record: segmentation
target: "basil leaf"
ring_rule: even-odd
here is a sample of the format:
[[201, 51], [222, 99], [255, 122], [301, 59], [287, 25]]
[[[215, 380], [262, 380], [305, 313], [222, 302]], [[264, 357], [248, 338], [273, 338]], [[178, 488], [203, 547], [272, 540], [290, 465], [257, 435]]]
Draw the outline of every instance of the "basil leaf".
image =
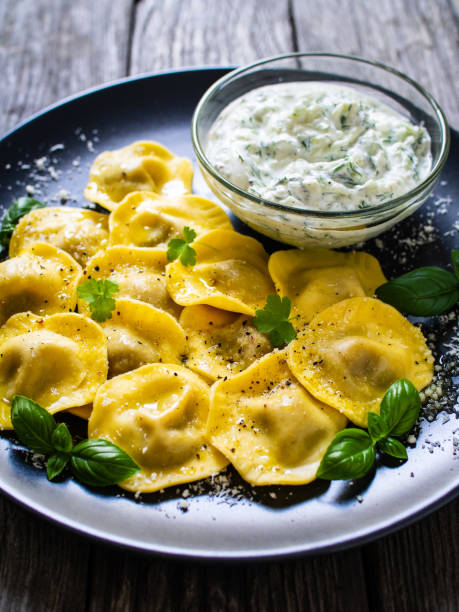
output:
[[387, 425], [387, 433], [393, 436], [400, 436], [408, 432], [414, 425], [418, 419], [421, 406], [421, 401], [419, 393], [412, 383], [406, 379], [400, 379], [391, 385], [385, 394], [381, 403], [380, 411], [380, 415]]
[[53, 446], [56, 450], [61, 452], [68, 453], [72, 450], [73, 443], [71, 435], [66, 424], [61, 422], [54, 430], [51, 437], [51, 442]]
[[452, 258], [453, 265], [456, 276], [459, 280], [459, 250], [453, 250], [451, 254]]
[[47, 465], [47, 475], [49, 480], [53, 480], [57, 476], [60, 474], [67, 464], [70, 458], [68, 454], [64, 453], [55, 453], [48, 458]]
[[70, 464], [73, 473], [79, 480], [88, 485], [93, 486], [104, 486], [116, 484], [130, 477], [140, 469], [134, 462], [129, 455], [117, 446], [110, 442], [105, 440], [84, 440], [73, 448]]
[[340, 431], [335, 437], [329, 446], [321, 462], [316, 477], [328, 480], [344, 480], [360, 478], [364, 476], [371, 468], [375, 460], [375, 448], [367, 432], [363, 430], [350, 428]]
[[387, 422], [381, 416], [376, 413], [372, 412], [368, 412], [368, 431], [374, 444], [387, 436], [389, 432]]
[[11, 235], [20, 219], [32, 210], [38, 208], [42, 208], [46, 206], [44, 203], [29, 197], [21, 197], [6, 211], [3, 217], [0, 229], [0, 245], [6, 247], [8, 246]]
[[13, 398], [11, 410], [11, 419], [15, 432], [22, 443], [30, 449], [35, 452], [43, 454], [51, 454], [55, 452], [52, 443], [52, 433], [56, 427], [56, 423], [53, 416], [38, 404], [27, 397], [17, 395]]
[[407, 451], [404, 445], [398, 440], [391, 437], [389, 437], [378, 442], [378, 448], [386, 454], [399, 459], [406, 460], [408, 459]]
[[416, 316], [431, 316], [440, 314], [452, 308], [459, 299], [459, 281], [454, 275], [447, 271], [437, 267], [422, 267], [414, 270], [382, 285], [376, 289], [376, 293], [379, 298], [404, 313]]

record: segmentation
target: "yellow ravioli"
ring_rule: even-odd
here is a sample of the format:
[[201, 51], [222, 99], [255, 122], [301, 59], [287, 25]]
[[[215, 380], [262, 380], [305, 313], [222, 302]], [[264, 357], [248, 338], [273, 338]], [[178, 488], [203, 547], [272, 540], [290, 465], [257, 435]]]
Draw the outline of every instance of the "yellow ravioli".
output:
[[107, 339], [110, 378], [150, 363], [158, 362], [179, 364], [183, 361], [186, 350], [186, 344], [185, 333], [175, 319], [167, 313], [157, 309], [146, 303], [126, 298], [116, 300], [116, 308], [112, 313], [112, 317], [101, 324]]
[[108, 366], [106, 340], [101, 328], [94, 322], [76, 313], [57, 314], [41, 318], [31, 313], [20, 313], [11, 317], [0, 329], [0, 428], [11, 428], [10, 416], [11, 400], [16, 395], [23, 395], [32, 399], [53, 414], [59, 411], [86, 405], [92, 401], [99, 386], [106, 380]]
[[26, 247], [34, 242], [45, 242], [53, 245], [67, 252], [82, 266], [86, 265], [87, 261], [101, 249], [106, 247], [108, 242], [108, 215], [86, 210], [68, 207], [47, 207], [33, 210], [21, 219], [13, 232], [10, 240], [9, 251], [10, 258], [16, 256]]
[[97, 203], [111, 211], [115, 210], [121, 201], [130, 193], [136, 191], [149, 191], [168, 196], [179, 196], [190, 192], [192, 183], [193, 171], [192, 163], [189, 159], [176, 156], [161, 145], [155, 142], [137, 141], [123, 148], [111, 151], [106, 151], [97, 156], [91, 168], [89, 182], [85, 190], [85, 197], [89, 200]]
[[88, 404], [83, 406], [74, 408], [68, 410], [68, 412], [76, 416], [85, 420], [89, 420], [90, 417], [92, 412], [92, 404]]
[[309, 327], [305, 328], [289, 346], [288, 361], [292, 371], [298, 379], [315, 397], [340, 411], [356, 424], [363, 427], [367, 427], [367, 411], [379, 412], [379, 405], [385, 392], [392, 383], [401, 378], [409, 379], [419, 391], [430, 383], [433, 375], [433, 357], [420, 330], [414, 326], [394, 308], [376, 299], [370, 298], [354, 298], [337, 303], [323, 311], [311, 320]]
[[[145, 302], [178, 317], [182, 309], [170, 297], [166, 287], [165, 268], [168, 262], [165, 251], [147, 248], [119, 246], [114, 246], [100, 252], [89, 261], [84, 273], [83, 280], [90, 278], [99, 279], [111, 279], [119, 284], [119, 291], [115, 297], [127, 297]], [[89, 316], [89, 306], [85, 300], [79, 299], [78, 304], [79, 311]]]
[[289, 297], [292, 303], [292, 315], [299, 317], [292, 321], [295, 327], [299, 328], [310, 321], [314, 315], [337, 302], [354, 297], [373, 296], [377, 287], [387, 281], [376, 258], [367, 253], [354, 251], [345, 253], [322, 249], [314, 250], [294, 250], [278, 251], [271, 255], [268, 268], [279, 295]]
[[243, 372], [227, 380], [215, 383], [211, 390], [211, 404], [207, 431], [209, 439], [231, 462], [243, 478], [253, 485], [265, 485], [280, 484], [289, 485], [310, 483], [314, 479], [322, 457], [336, 433], [345, 427], [346, 419], [335, 410], [318, 401], [301, 386], [288, 368], [285, 352], [276, 350], [253, 364]]
[[185, 306], [205, 304], [222, 309], [254, 316], [256, 309], [264, 307], [267, 295], [274, 293], [274, 287], [268, 273], [267, 266], [268, 257], [262, 245], [256, 240], [233, 231], [221, 230], [214, 230], [198, 238], [192, 245], [197, 255], [197, 265], [184, 267], [178, 259], [167, 267], [167, 286], [170, 294], [177, 303]]
[[109, 440], [127, 452], [142, 470], [119, 485], [131, 491], [151, 492], [167, 487], [205, 478], [222, 470], [229, 462], [206, 441], [205, 430], [209, 407], [209, 388], [196, 374], [182, 366], [170, 364], [149, 364], [133, 371], [113, 378], [101, 387], [96, 396], [88, 430], [90, 438]]
[[245, 369], [256, 360], [272, 350], [270, 343], [265, 334], [261, 334], [254, 326], [250, 316], [230, 312], [203, 305], [185, 307], [180, 318], [180, 323], [184, 329], [188, 339], [188, 358], [185, 364], [193, 370], [213, 381], [238, 373]]
[[76, 290], [82, 274], [81, 268], [71, 256], [54, 246], [43, 243], [34, 243], [27, 247], [17, 256], [0, 263], [0, 326], [15, 313], [30, 311], [41, 316], [51, 314], [73, 311], [76, 306], [77, 297]]
[[180, 197], [168, 198], [149, 192], [135, 192], [127, 196], [110, 217], [110, 245], [122, 244], [132, 246], [166, 248], [172, 238], [183, 237], [183, 227], [188, 226], [195, 230], [198, 235], [214, 229], [223, 229], [232, 230], [232, 226], [227, 215], [218, 205], [211, 201], [195, 195], [185, 195]]

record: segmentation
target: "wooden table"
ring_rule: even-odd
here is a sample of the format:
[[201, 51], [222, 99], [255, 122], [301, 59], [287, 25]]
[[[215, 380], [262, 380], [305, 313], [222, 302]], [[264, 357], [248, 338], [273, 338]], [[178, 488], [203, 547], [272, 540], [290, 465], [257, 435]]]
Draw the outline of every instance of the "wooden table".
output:
[[[448, 114], [452, 126], [459, 128], [458, 0], [109, 0], [3, 0], [0, 4], [0, 133], [35, 111], [63, 97], [97, 84], [127, 75], [185, 66], [242, 64], [260, 57], [297, 50], [342, 52], [377, 59], [408, 73], [434, 94]], [[292, 610], [458, 611], [459, 532], [456, 517], [459, 505], [456, 501], [414, 525], [371, 544], [345, 552], [313, 558], [260, 565], [227, 565], [178, 563], [117, 550], [72, 534], [33, 515], [0, 495], [0, 607], [1, 611], [158, 610]]]

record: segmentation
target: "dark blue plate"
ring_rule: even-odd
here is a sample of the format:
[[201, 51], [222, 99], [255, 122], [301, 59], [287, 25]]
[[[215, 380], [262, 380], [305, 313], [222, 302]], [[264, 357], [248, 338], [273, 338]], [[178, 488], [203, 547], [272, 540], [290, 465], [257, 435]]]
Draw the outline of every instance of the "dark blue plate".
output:
[[[408, 450], [409, 462], [399, 467], [383, 465], [365, 479], [354, 484], [316, 482], [304, 487], [272, 487], [252, 489], [229, 469], [227, 483], [203, 483], [199, 493], [193, 485], [168, 489], [162, 494], [143, 495], [138, 499], [115, 488], [91, 491], [67, 477], [49, 484], [44, 471], [33, 467], [30, 456], [16, 445], [12, 434], [4, 434], [0, 439], [0, 488], [17, 501], [59, 523], [96, 538], [142, 550], [179, 556], [219, 558], [263, 558], [330, 551], [366, 542], [405, 525], [446, 503], [458, 492], [459, 476], [453, 453], [454, 409], [459, 379], [452, 374], [443, 381], [447, 410], [431, 422], [423, 420], [416, 446]], [[84, 205], [83, 192], [91, 163], [99, 151], [123, 146], [137, 139], [158, 140], [179, 155], [193, 156], [190, 134], [190, 119], [200, 96], [227, 69], [209, 68], [174, 72], [125, 80], [80, 95], [44, 111], [11, 132], [0, 141], [0, 190], [2, 207], [7, 207], [28, 188], [50, 204], [59, 203], [62, 189], [68, 191], [68, 205]], [[459, 136], [453, 131], [451, 153], [433, 197], [421, 210], [391, 231], [363, 247], [378, 256], [388, 277], [422, 264], [448, 265], [450, 249], [459, 246], [458, 194]], [[438, 363], [451, 362], [450, 347], [457, 344], [457, 311], [453, 317], [440, 317], [423, 324], [435, 347]], [[195, 175], [195, 191], [209, 195], [201, 176]], [[82, 428], [81, 420], [70, 419], [73, 432]], [[254, 234], [241, 223], [236, 222], [237, 230]], [[270, 251], [276, 245], [259, 237]], [[34, 161], [46, 156], [46, 162]]]

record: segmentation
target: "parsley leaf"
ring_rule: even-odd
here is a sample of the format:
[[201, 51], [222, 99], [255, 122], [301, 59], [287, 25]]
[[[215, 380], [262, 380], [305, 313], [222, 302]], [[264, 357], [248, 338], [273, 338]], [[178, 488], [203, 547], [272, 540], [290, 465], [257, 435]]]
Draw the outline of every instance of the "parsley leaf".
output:
[[291, 301], [286, 295], [282, 298], [276, 294], [271, 294], [267, 296], [267, 301], [263, 310], [257, 310], [253, 321], [256, 328], [262, 333], [268, 333], [272, 346], [280, 346], [288, 343], [295, 338], [296, 333], [289, 319], [291, 308]]
[[196, 231], [187, 226], [185, 226], [183, 230], [183, 232], [185, 239], [187, 243], [192, 243], [196, 237], [197, 236]]
[[184, 239], [180, 238], [173, 238], [168, 242], [167, 257], [169, 261], [173, 261], [179, 258], [180, 262], [185, 266], [194, 266], [196, 263], [196, 251], [189, 245], [193, 242], [197, 235], [195, 231], [186, 225], [183, 230]]
[[79, 286], [77, 291], [78, 297], [88, 302], [92, 318], [96, 321], [101, 322], [112, 317], [112, 311], [115, 309], [116, 303], [113, 297], [119, 290], [119, 284], [108, 279], [103, 280], [89, 279]]

